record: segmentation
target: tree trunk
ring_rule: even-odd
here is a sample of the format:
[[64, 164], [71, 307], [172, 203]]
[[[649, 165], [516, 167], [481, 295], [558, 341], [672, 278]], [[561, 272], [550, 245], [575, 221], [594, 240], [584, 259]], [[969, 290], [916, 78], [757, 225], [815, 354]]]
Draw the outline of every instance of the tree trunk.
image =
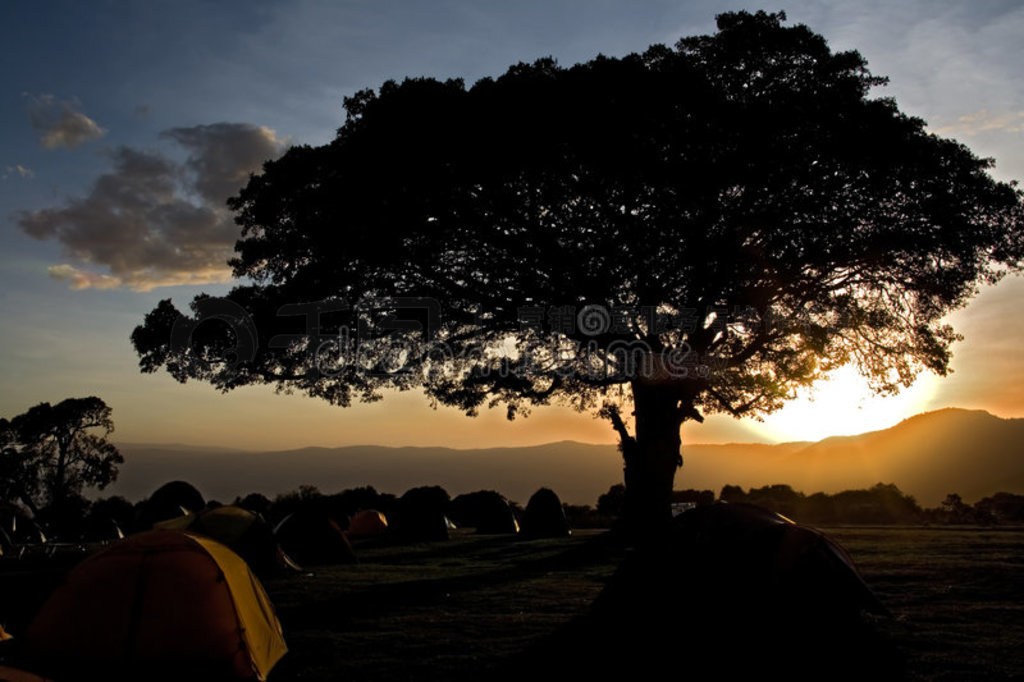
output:
[[678, 392], [670, 386], [645, 384], [635, 381], [632, 387], [635, 411], [635, 438], [632, 443], [623, 442], [624, 476], [626, 489], [623, 512], [628, 530], [636, 541], [643, 542], [659, 535], [666, 530], [671, 520], [671, 498], [675, 473], [682, 463], [680, 429], [682, 421]]

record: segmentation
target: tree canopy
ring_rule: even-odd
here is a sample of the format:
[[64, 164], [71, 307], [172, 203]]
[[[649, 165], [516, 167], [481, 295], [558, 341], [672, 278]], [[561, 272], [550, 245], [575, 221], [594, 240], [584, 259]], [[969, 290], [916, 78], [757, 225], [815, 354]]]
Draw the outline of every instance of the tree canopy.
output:
[[0, 418], [0, 434], [3, 450], [0, 460], [0, 483], [5, 500], [19, 500], [37, 514], [43, 506], [59, 507], [71, 497], [80, 494], [84, 486], [93, 486], [102, 489], [115, 480], [123, 458], [115, 446], [107, 441], [107, 437], [114, 427], [109, 406], [98, 397], [67, 398], [54, 406], [44, 401], [10, 420]]
[[[802, 25], [786, 26], [784, 14], [738, 13], [719, 15], [717, 32], [619, 58], [601, 57], [567, 68], [547, 59], [511, 67], [504, 75], [467, 86], [460, 80], [406, 79], [346, 98], [347, 117], [332, 143], [295, 147], [263, 168], [230, 203], [243, 232], [232, 265], [241, 282], [225, 300], [197, 297], [188, 318], [164, 300], [132, 334], [144, 372], [164, 367], [179, 380], [201, 379], [223, 390], [264, 382], [343, 405], [379, 397], [381, 389], [422, 387], [431, 400], [473, 413], [482, 406], [505, 406], [510, 418], [536, 405], [563, 403], [609, 416], [622, 437], [629, 486], [630, 457], [663, 483], [651, 495], [666, 509], [684, 421], [713, 413], [762, 415], [780, 407], [796, 390], [844, 364], [855, 363], [877, 391], [894, 392], [925, 369], [945, 375], [957, 335], [942, 317], [1021, 264], [1024, 227], [1021, 190], [988, 175], [991, 164], [955, 141], [938, 137], [872, 89], [884, 85], [857, 52], [832, 52], [824, 38]], [[616, 406], [632, 401], [635, 427], [631, 435]]]

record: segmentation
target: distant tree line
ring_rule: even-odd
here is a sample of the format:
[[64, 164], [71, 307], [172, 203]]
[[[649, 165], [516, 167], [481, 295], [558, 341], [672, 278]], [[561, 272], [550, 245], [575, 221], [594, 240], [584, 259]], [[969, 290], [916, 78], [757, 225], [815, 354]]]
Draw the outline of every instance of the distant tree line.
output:
[[770, 485], [745, 491], [739, 486], [725, 485], [718, 498], [727, 502], [749, 503], [770, 509], [800, 522], [819, 524], [850, 523], [855, 524], [971, 524], [1024, 523], [1024, 495], [1001, 492], [969, 505], [956, 493], [950, 493], [938, 508], [922, 508], [911, 495], [905, 494], [894, 484], [879, 483], [871, 488], [841, 491], [833, 494], [819, 492], [807, 495], [782, 484]]
[[[972, 505], [965, 503], [959, 494], [951, 493], [937, 508], [922, 508], [913, 497], [904, 493], [894, 484], [879, 483], [871, 488], [848, 490], [832, 494], [818, 492], [808, 496], [784, 484], [776, 484], [746, 490], [736, 485], [725, 485], [717, 496], [718, 501], [752, 504], [769, 509], [800, 522], [815, 524], [964, 524], [984, 525], [1024, 523], [1024, 495], [1002, 492], [983, 499]], [[593, 516], [608, 525], [608, 519], [615, 520], [621, 513], [625, 490], [621, 484], [616, 484], [598, 498]], [[687, 505], [706, 505], [716, 502], [716, 494], [711, 490], [686, 489], [673, 491], [672, 502]]]

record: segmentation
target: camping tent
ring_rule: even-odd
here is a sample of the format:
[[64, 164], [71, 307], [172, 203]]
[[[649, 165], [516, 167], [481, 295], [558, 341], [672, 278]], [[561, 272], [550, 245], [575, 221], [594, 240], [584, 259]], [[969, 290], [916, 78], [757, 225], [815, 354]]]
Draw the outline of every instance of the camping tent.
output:
[[300, 564], [327, 564], [356, 563], [356, 557], [349, 541], [337, 523], [324, 512], [313, 509], [302, 509], [286, 516], [274, 530], [274, 535], [283, 550]]
[[386, 534], [388, 529], [388, 523], [384, 514], [376, 510], [361, 510], [352, 516], [348, 528], [346, 532], [348, 537], [352, 539], [362, 538], [379, 537]]
[[524, 513], [522, 527], [523, 533], [526, 537], [537, 538], [566, 537], [570, 535], [571, 531], [561, 501], [555, 492], [548, 488], [540, 488], [531, 496]]
[[507, 499], [498, 492], [491, 490], [483, 490], [457, 496], [450, 504], [450, 513], [453, 520], [462, 527], [474, 527], [479, 534], [514, 534], [519, 532], [519, 525], [512, 508]]
[[14, 504], [6, 503], [0, 503], [0, 542], [4, 543], [9, 551], [19, 545], [38, 545], [47, 543], [47, 537], [40, 527], [27, 512]]
[[448, 493], [440, 486], [421, 486], [406, 491], [398, 501], [392, 513], [391, 527], [395, 535], [403, 540], [416, 542], [445, 540], [449, 539], [449, 528], [450, 522], [447, 516], [450, 499]]
[[147, 530], [156, 523], [177, 517], [188, 512], [198, 512], [205, 508], [206, 503], [201, 493], [192, 485], [184, 481], [177, 480], [166, 483], [153, 492], [138, 508], [138, 517], [136, 521], [136, 529]]
[[66, 679], [165, 679], [186, 680], [263, 679], [286, 651], [281, 629], [265, 591], [244, 561], [224, 545], [202, 536], [167, 530], [153, 530], [129, 537], [88, 558], [74, 569], [39, 611], [24, 636], [24, 653], [40, 672]]
[[294, 566], [278, 545], [271, 528], [260, 515], [236, 506], [219, 506], [197, 513], [191, 513], [156, 524], [154, 528], [185, 531], [205, 535], [227, 546], [242, 557], [258, 575], [266, 575]]
[[[566, 662], [579, 677], [600, 673], [605, 676], [628, 675], [638, 659], [653, 669], [678, 664], [682, 645], [690, 676], [723, 675], [730, 679], [845, 680], [882, 679], [899, 672], [898, 654], [874, 631], [862, 611], [883, 615], [886, 610], [866, 585], [844, 550], [827, 535], [770, 511], [750, 505], [722, 502], [695, 508], [678, 515], [658, 541], [640, 545], [624, 559], [592, 606], [590, 619], [579, 636], [602, 655], [587, 661], [585, 670], [574, 661]], [[629, 628], [615, 627], [628, 622]]]

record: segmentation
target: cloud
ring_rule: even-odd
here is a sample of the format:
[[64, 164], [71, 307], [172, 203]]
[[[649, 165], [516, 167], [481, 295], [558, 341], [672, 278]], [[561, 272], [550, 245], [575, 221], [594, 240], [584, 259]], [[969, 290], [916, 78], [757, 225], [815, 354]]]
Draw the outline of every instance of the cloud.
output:
[[100, 289], [112, 289], [120, 287], [122, 283], [119, 278], [108, 275], [80, 270], [70, 265], [64, 264], [49, 267], [48, 272], [53, 278], [69, 281], [71, 289], [78, 290], [91, 288]]
[[78, 102], [71, 100], [59, 100], [51, 94], [41, 95], [27, 95], [29, 99], [28, 111], [33, 128], [40, 134], [40, 142], [46, 149], [54, 149], [61, 146], [74, 148], [87, 141], [101, 137], [107, 132], [84, 113], [77, 110]]
[[284, 141], [278, 139], [273, 131], [266, 127], [248, 126], [224, 123], [210, 125], [171, 129], [162, 133], [162, 137], [172, 139], [192, 153], [185, 165], [195, 178], [195, 187], [206, 201], [212, 204], [222, 203], [247, 182], [249, 173], [260, 168], [264, 160], [277, 156]]
[[30, 179], [35, 177], [35, 173], [30, 169], [19, 164], [12, 166], [7, 166], [5, 167], [2, 175], [0, 175], [0, 179], [5, 180], [15, 175], [22, 177], [20, 178]]
[[177, 142], [189, 152], [183, 164], [154, 152], [124, 147], [109, 152], [114, 170], [99, 177], [86, 197], [69, 200], [62, 207], [22, 212], [17, 219], [22, 230], [34, 239], [59, 241], [70, 263], [49, 268], [50, 275], [69, 282], [72, 289], [126, 287], [141, 291], [163, 286], [225, 282], [232, 276], [226, 263], [240, 234], [225, 203], [267, 159], [278, 157], [286, 144], [272, 130], [248, 124], [219, 124], [168, 130], [162, 135]]
[[959, 117], [955, 123], [937, 128], [931, 131], [939, 135], [949, 135], [962, 134], [970, 136], [985, 132], [1024, 132], [1024, 111], [1000, 114], [993, 114], [985, 109]]

